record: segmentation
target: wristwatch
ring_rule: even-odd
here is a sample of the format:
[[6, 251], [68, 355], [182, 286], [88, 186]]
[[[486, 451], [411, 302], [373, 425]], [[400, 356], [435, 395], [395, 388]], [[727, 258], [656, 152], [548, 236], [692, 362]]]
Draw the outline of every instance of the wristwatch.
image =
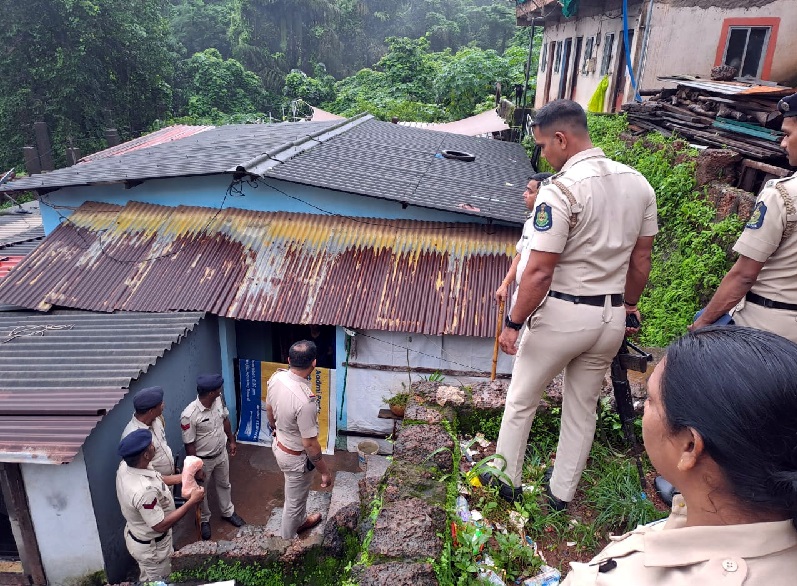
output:
[[524, 324], [522, 322], [520, 323], [513, 322], [510, 318], [511, 317], [507, 315], [505, 318], [504, 323], [505, 327], [518, 331], [522, 328]]

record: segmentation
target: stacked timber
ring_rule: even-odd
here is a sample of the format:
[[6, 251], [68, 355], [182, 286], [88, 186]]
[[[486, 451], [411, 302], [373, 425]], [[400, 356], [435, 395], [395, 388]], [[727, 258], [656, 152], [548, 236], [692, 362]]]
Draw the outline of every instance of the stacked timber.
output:
[[[764, 162], [783, 163], [786, 155], [780, 145], [783, 135], [779, 129], [782, 118], [777, 109], [777, 103], [781, 98], [794, 92], [792, 88], [780, 86], [764, 86], [731, 82], [683, 80], [678, 83], [677, 88], [645, 92], [650, 97], [645, 102], [624, 104], [623, 109], [627, 114], [631, 127], [638, 130], [656, 131], [668, 136], [675, 134], [688, 140], [692, 143], [709, 147], [731, 149], [748, 158]], [[678, 81], [672, 78], [659, 78], [669, 81]]]

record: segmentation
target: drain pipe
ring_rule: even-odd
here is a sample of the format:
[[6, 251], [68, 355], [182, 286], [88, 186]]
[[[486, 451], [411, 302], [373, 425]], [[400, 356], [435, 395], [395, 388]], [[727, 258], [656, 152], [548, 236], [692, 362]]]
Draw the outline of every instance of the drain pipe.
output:
[[635, 94], [635, 99], [638, 103], [642, 101], [638, 88], [631, 61], [631, 53], [629, 41], [628, 5], [628, 0], [623, 0], [623, 27], [626, 64], [627, 70], [630, 76], [631, 84]]

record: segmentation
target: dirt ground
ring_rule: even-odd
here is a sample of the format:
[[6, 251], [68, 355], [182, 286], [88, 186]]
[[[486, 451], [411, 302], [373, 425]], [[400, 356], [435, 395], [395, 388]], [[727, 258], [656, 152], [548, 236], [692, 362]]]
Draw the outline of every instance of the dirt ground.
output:
[[[231, 459], [230, 473], [232, 488], [232, 498], [236, 512], [249, 524], [266, 525], [273, 509], [282, 505], [284, 499], [283, 478], [270, 448], [256, 445], [238, 444], [237, 455]], [[238, 529], [221, 519], [214, 487], [209, 489], [209, 503], [212, 515], [211, 520], [212, 540], [229, 540], [236, 536]], [[189, 515], [182, 519], [173, 530], [175, 549], [200, 539], [194, 516]], [[334, 455], [325, 455], [324, 460], [333, 472], [343, 471], [358, 472], [357, 452], [336, 451]], [[320, 474], [316, 474], [311, 490], [320, 490]], [[332, 491], [327, 487], [324, 491]]]

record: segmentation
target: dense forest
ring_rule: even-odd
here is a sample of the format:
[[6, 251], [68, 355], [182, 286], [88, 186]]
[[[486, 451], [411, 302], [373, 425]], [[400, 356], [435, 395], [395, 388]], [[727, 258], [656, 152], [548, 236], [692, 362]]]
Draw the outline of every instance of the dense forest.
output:
[[314, 105], [344, 115], [367, 111], [385, 120], [395, 116], [405, 120], [430, 121], [459, 119], [488, 108], [491, 91], [497, 81], [507, 88], [523, 80], [529, 45], [528, 32], [514, 27], [514, 3], [504, 0], [399, 0], [391, 3], [369, 0], [30, 0], [0, 0], [4, 22], [0, 35], [0, 168], [22, 167], [22, 146], [34, 143], [33, 122], [48, 122], [57, 167], [65, 164], [65, 148], [78, 147], [84, 155], [105, 147], [103, 136], [106, 128], [116, 128], [124, 140], [173, 123], [206, 123], [215, 124], [292, 119]]

